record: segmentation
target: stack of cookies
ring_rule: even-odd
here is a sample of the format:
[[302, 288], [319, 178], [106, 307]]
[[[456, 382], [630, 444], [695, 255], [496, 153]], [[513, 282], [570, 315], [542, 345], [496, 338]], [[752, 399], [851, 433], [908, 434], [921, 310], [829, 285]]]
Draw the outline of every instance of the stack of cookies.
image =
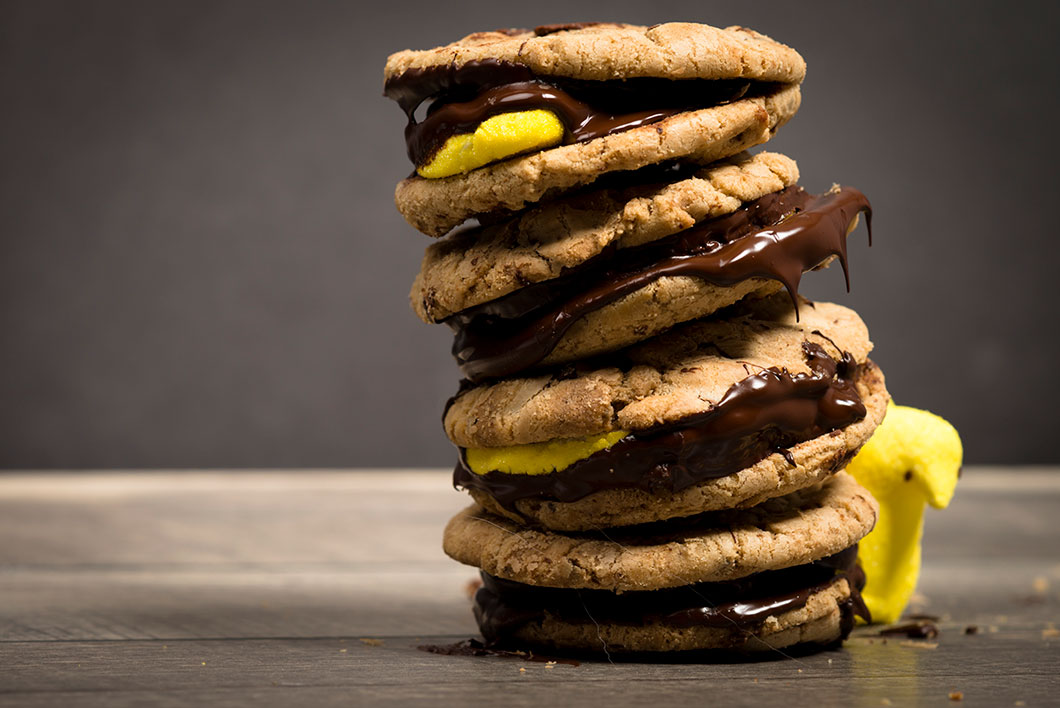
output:
[[744, 151], [769, 139], [798, 109], [805, 62], [794, 50], [748, 29], [674, 23], [655, 26], [581, 24], [479, 33], [434, 50], [398, 52], [387, 61], [385, 90], [407, 113], [406, 141], [416, 172], [397, 187], [396, 205], [411, 225], [440, 240], [429, 247], [410, 296], [417, 315], [455, 330], [453, 353], [465, 378], [444, 413], [444, 430], [460, 451], [453, 482], [476, 502], [449, 522], [443, 542], [448, 555], [482, 570], [473, 610], [486, 640], [565, 650], [648, 652], [699, 650], [750, 651], [833, 644], [846, 636], [862, 606], [856, 544], [875, 524], [878, 505], [843, 469], [881, 421], [889, 399], [864, 324], [851, 309], [798, 296], [801, 275], [838, 259], [846, 272], [846, 238], [870, 204], [857, 189], [837, 186], [817, 196], [800, 188], [795, 161], [777, 153]]

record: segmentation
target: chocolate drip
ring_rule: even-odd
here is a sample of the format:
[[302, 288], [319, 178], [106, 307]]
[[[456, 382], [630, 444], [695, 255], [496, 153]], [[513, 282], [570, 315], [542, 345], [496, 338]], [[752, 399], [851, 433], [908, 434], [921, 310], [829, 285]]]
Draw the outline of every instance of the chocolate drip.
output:
[[[653, 622], [681, 628], [694, 626], [752, 628], [771, 616], [802, 607], [813, 594], [825, 589], [842, 578], [846, 578], [850, 587], [850, 626], [854, 614], [870, 619], [859, 594], [865, 577], [856, 561], [857, 549], [855, 545], [833, 556], [800, 566], [774, 571], [767, 571], [729, 582], [702, 583], [662, 590], [629, 592], [621, 594], [600, 590], [578, 590], [538, 587], [501, 579], [482, 572], [483, 586], [476, 593], [474, 611], [481, 630], [487, 640], [494, 641], [510, 635], [526, 624], [543, 620], [547, 614], [569, 622], [602, 622], [638, 626]], [[844, 636], [850, 631], [844, 627]]]
[[[551, 77], [537, 77], [525, 66], [492, 60], [467, 62], [459, 67], [448, 65], [409, 70], [387, 81], [383, 94], [397, 101], [408, 117], [405, 133], [408, 155], [415, 166], [424, 165], [449, 137], [471, 131], [486, 119], [502, 113], [539, 109], [552, 110], [566, 127], [566, 142], [582, 142], [661, 120], [696, 107], [706, 107], [740, 99], [752, 85], [747, 80], [688, 80], [676, 82], [668, 79], [639, 78], [622, 81], [589, 81]], [[421, 122], [414, 115], [419, 105], [430, 98], [436, 99]], [[647, 110], [627, 111], [628, 105], [647, 106]]]
[[837, 363], [816, 343], [803, 342], [803, 349], [811, 372], [793, 374], [783, 369], [769, 368], [735, 383], [711, 410], [671, 426], [628, 435], [610, 447], [578, 461], [563, 470], [541, 475], [496, 473], [474, 474], [469, 468], [462, 453], [453, 474], [455, 487], [480, 489], [510, 509], [521, 499], [537, 498], [571, 503], [600, 490], [626, 488], [677, 492], [701, 482], [735, 473], [778, 450], [848, 425], [864, 417], [866, 410], [855, 387], [856, 363], [848, 353]]
[[387, 80], [384, 87], [384, 96], [395, 101], [411, 120], [416, 108], [425, 100], [449, 93], [470, 98], [483, 89], [508, 84], [533, 80], [534, 76], [529, 67], [495, 59], [486, 59], [466, 63], [459, 66], [452, 64], [410, 69]]
[[581, 318], [665, 276], [690, 276], [721, 286], [730, 286], [754, 277], [782, 282], [798, 309], [797, 293], [802, 273], [817, 266], [833, 255], [839, 257], [849, 290], [846, 239], [849, 226], [859, 212], [866, 212], [871, 246], [871, 205], [860, 191], [850, 186], [815, 197], [796, 187], [790, 187], [751, 202], [732, 214], [712, 219], [673, 236], [636, 248], [606, 252], [556, 279], [530, 285], [499, 299], [460, 312], [444, 320], [456, 333], [452, 352], [465, 376], [472, 381], [511, 375], [540, 363], [552, 351], [570, 327]]

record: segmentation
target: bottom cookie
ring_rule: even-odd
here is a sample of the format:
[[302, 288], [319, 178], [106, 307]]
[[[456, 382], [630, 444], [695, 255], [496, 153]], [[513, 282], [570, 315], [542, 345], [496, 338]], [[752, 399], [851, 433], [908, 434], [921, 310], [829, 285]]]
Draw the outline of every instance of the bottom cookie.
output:
[[753, 654], [793, 647], [825, 647], [845, 639], [853, 628], [855, 615], [870, 619], [858, 593], [865, 580], [856, 563], [856, 546], [827, 559], [779, 571], [771, 571], [728, 583], [707, 583], [669, 590], [618, 594], [609, 592], [542, 588], [505, 581], [483, 573], [483, 585], [475, 595], [475, 615], [484, 637], [493, 644], [517, 643], [561, 651], [597, 652], [606, 654], [715, 651]]

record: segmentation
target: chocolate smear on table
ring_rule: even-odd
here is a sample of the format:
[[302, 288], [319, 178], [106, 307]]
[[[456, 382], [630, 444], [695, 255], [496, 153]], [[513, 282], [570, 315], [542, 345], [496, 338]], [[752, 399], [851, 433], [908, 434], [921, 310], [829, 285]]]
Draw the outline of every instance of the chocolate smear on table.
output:
[[939, 636], [939, 627], [933, 622], [925, 620], [921, 620], [913, 622], [884, 628], [879, 631], [880, 636], [904, 636], [911, 639], [933, 639]]
[[580, 662], [574, 659], [543, 655], [530, 651], [506, 649], [496, 645], [483, 643], [473, 637], [455, 643], [443, 645], [423, 645], [417, 646], [418, 650], [441, 655], [454, 656], [492, 657], [511, 658], [541, 663], [563, 664], [573, 666], [580, 666]]

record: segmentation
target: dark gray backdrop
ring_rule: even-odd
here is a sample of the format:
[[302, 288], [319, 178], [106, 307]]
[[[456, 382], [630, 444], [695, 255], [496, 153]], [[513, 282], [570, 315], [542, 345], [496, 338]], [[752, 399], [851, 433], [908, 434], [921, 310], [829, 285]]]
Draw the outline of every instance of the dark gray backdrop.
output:
[[410, 168], [403, 155], [401, 113], [380, 96], [382, 64], [392, 50], [433, 47], [473, 30], [591, 19], [650, 23], [677, 19], [752, 26], [800, 49], [809, 65], [802, 110], [770, 145], [798, 159], [806, 187], [821, 191], [837, 180], [861, 187], [876, 206], [876, 246], [852, 239], [852, 294], [844, 295], [839, 270], [806, 276], [805, 293], [854, 306], [867, 322], [896, 400], [940, 412], [964, 434], [968, 462], [1059, 462], [1055, 429], [1057, 319], [1056, 138], [1059, 25], [1056, 12], [1013, 3], [931, 3], [679, 2], [401, 2], [376, 4], [320, 2], [137, 2], [0, 2], [0, 467], [263, 466], [442, 466], [453, 458], [439, 426], [440, 408], [457, 383], [446, 331], [420, 324], [407, 307], [407, 291], [427, 239], [406, 226], [392, 206], [392, 187]]

